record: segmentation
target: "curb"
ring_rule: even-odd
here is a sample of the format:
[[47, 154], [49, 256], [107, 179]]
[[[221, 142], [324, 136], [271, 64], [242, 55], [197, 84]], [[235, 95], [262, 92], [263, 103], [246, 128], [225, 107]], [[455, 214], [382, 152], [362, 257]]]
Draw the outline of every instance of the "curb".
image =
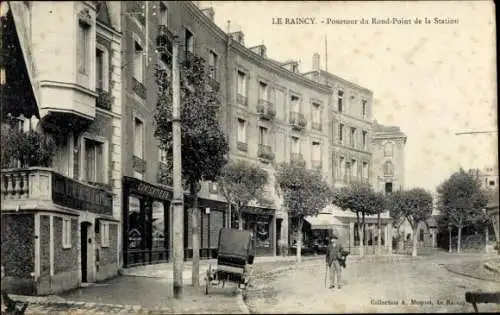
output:
[[500, 281], [498, 280], [490, 279], [483, 277], [473, 275], [457, 271], [452, 269], [447, 265], [442, 265], [442, 267], [446, 269], [449, 272], [465, 277], [472, 278], [477, 280], [493, 282], [498, 283], [500, 283]]

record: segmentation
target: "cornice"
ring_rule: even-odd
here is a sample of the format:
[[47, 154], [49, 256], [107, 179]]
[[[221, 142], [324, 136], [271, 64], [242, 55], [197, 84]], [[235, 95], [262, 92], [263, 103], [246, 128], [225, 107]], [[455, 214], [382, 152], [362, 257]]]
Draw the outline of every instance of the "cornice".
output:
[[[333, 79], [347, 85], [352, 88], [355, 88], [362, 91], [367, 93], [371, 96], [373, 96], [373, 91], [367, 88], [361, 86], [357, 84], [342, 78], [336, 75], [329, 72], [323, 71], [325, 70], [320, 70], [319, 73], [320, 76], [325, 76], [329, 78]], [[316, 71], [311, 71], [306, 73], [303, 75], [313, 73]]]
[[200, 22], [204, 24], [203, 26], [204, 26], [221, 39], [225, 41], [227, 41], [228, 35], [222, 30], [208, 17], [204, 14], [200, 8], [198, 8], [195, 4], [190, 1], [181, 1], [180, 3], [186, 7], [199, 21]]
[[236, 52], [244, 56], [268, 70], [275, 72], [278, 76], [284, 77], [295, 82], [316, 90], [323, 93], [327, 94], [331, 94], [333, 90], [329, 86], [321, 84], [309, 79], [304, 77], [300, 74], [297, 74], [287, 70], [276, 64], [266, 58], [260, 56], [251, 50], [243, 45], [235, 41], [231, 40], [230, 45]]

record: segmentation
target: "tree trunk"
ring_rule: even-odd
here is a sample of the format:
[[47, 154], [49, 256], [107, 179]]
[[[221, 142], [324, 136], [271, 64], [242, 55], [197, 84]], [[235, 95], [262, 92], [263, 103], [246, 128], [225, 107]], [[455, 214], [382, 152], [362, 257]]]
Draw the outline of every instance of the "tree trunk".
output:
[[362, 243], [363, 251], [365, 254], [367, 249], [366, 247], [367, 245], [365, 241], [366, 241], [366, 229], [365, 218], [365, 214], [363, 211], [362, 216], [362, 231], [363, 229], [362, 238]]
[[377, 240], [377, 251], [380, 256], [381, 252], [381, 223], [380, 212], [378, 212], [377, 215], [377, 230], [378, 228], [377, 235], [378, 233]]
[[404, 234], [402, 238], [401, 236], [401, 232], [400, 230], [401, 226], [400, 224], [397, 228], [397, 244], [398, 250], [401, 254], [404, 250]]
[[362, 236], [363, 231], [362, 226], [359, 215], [359, 212], [356, 212], [357, 218], [357, 223], [359, 242], [359, 255], [362, 256], [364, 255], [363, 234]]
[[193, 207], [191, 212], [192, 222], [192, 248], [193, 252], [192, 265], [192, 283], [193, 287], [198, 288], [199, 286], [199, 278], [200, 270], [199, 272], [200, 252], [200, 246], [199, 227], [198, 216], [199, 212], [198, 205], [198, 197], [196, 192], [193, 196]]
[[488, 225], [487, 223], [484, 229], [485, 239], [485, 251], [487, 254], [488, 250], [489, 236], [489, 230]]
[[302, 218], [300, 218], [298, 219], [297, 236], [297, 245], [296, 252], [297, 262], [301, 262], [301, 258], [302, 240], [302, 229], [303, 223]]
[[235, 209], [237, 214], [238, 220], [238, 228], [241, 232], [243, 229], [243, 222], [242, 213], [240, 212], [240, 208], [237, 204], [235, 207]]
[[450, 227], [448, 228], [449, 234], [449, 251], [451, 254], [452, 250], [452, 228]]
[[412, 256], [416, 257], [417, 255], [417, 246], [418, 236], [417, 238], [418, 226], [420, 225], [416, 224], [412, 228], [412, 244], [413, 242], [412, 251]]
[[460, 253], [461, 251], [461, 241], [462, 227], [458, 227], [457, 245], [457, 253]]

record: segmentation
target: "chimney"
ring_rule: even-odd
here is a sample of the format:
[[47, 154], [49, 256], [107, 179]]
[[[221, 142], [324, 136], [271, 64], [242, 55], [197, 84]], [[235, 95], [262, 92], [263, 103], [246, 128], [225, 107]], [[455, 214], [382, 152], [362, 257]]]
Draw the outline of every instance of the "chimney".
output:
[[314, 53], [313, 56], [313, 71], [319, 72], [320, 70], [320, 57], [319, 53]]
[[215, 13], [214, 9], [211, 7], [206, 8], [202, 9], [202, 11], [206, 16], [210, 18], [211, 21], [214, 21], [214, 17]]
[[257, 46], [249, 48], [255, 53], [262, 57], [266, 57], [266, 46], [264, 45], [259, 45]]
[[230, 33], [231, 39], [232, 39], [243, 45], [244, 45], [244, 33], [242, 31], [238, 31], [236, 32]]

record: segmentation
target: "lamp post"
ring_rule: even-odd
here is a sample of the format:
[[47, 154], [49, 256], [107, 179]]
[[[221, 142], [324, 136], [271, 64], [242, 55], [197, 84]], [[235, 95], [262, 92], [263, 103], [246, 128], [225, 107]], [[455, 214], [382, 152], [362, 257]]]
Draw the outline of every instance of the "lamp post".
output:
[[172, 203], [173, 209], [173, 268], [173, 274], [174, 282], [173, 286], [174, 296], [177, 300], [182, 298], [183, 277], [182, 277], [184, 254], [183, 248], [184, 248], [183, 240], [184, 228], [184, 211], [182, 177], [181, 133], [180, 86], [179, 57], [179, 40], [176, 36], [173, 41], [172, 54], [172, 80], [173, 100], [172, 119], [173, 141], [173, 198]]

